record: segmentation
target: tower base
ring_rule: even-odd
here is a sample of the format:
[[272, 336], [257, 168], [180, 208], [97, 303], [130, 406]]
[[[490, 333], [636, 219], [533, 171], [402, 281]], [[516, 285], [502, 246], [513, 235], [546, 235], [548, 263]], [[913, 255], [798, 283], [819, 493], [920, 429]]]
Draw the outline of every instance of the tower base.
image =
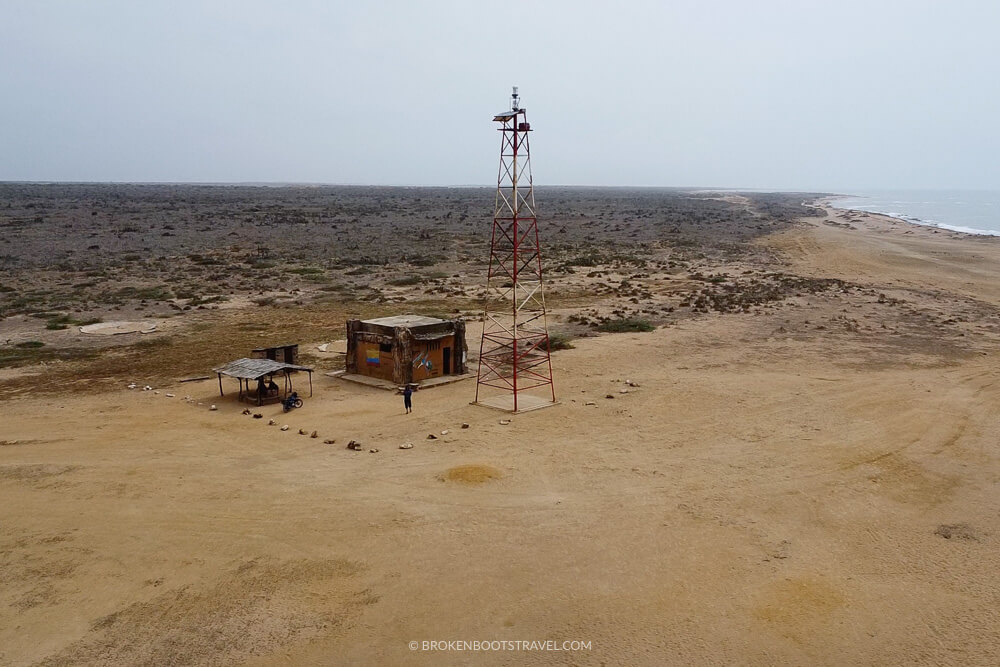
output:
[[[517, 413], [519, 413], [541, 409], [557, 405], [560, 402], [530, 395], [520, 395], [518, 398], [518, 406]], [[495, 409], [510, 413], [514, 413], [514, 402], [512, 394], [506, 394], [481, 399], [477, 402], [471, 404]]]

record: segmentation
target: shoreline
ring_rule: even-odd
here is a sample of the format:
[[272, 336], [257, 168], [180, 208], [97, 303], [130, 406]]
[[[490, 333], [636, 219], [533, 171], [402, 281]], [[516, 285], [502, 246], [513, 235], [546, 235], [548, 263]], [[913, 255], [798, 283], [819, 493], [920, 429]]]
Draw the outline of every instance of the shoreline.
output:
[[970, 227], [926, 220], [921, 218], [900, 213], [868, 210], [846, 206], [836, 206], [835, 201], [851, 198], [863, 197], [863, 195], [830, 195], [816, 200], [819, 205], [832, 210], [845, 211], [862, 214], [877, 215], [918, 226], [944, 230], [957, 233], [973, 236], [1000, 237], [1000, 230], [993, 230]]

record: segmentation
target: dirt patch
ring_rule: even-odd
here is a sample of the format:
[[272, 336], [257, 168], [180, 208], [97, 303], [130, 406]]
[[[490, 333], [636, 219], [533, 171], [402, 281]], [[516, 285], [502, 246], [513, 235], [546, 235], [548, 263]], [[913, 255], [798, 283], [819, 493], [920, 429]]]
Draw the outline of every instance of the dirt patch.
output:
[[0, 466], [0, 479], [7, 479], [35, 484], [76, 470], [79, 466], [65, 465], [23, 464], [11, 465]]
[[478, 485], [502, 477], [502, 473], [497, 469], [487, 465], [477, 464], [469, 464], [450, 468], [441, 476], [444, 481], [456, 482], [471, 485]]
[[814, 626], [825, 624], [829, 616], [846, 604], [842, 594], [828, 582], [814, 576], [800, 576], [777, 582], [770, 586], [762, 595], [754, 609], [754, 616], [767, 624], [784, 636], [793, 639], [807, 636]]
[[38, 442], [38, 440], [0, 440], [0, 447], [15, 446], [20, 446], [32, 444]]
[[980, 537], [977, 531], [968, 525], [963, 523], [958, 524], [940, 525], [933, 533], [946, 539], [950, 539], [972, 541], [980, 541]]
[[[205, 589], [186, 587], [166, 592], [148, 601], [137, 602], [93, 622], [89, 633], [57, 655], [43, 661], [41, 665], [83, 664], [178, 665], [210, 665], [242, 662], [254, 656], [270, 654], [280, 647], [323, 634], [328, 635], [349, 624], [350, 615], [360, 607], [377, 602], [378, 598], [366, 590], [350, 591], [351, 578], [363, 569], [360, 564], [343, 560], [285, 560], [259, 558], [244, 562]], [[319, 606], [302, 604], [321, 595], [325, 602]]]

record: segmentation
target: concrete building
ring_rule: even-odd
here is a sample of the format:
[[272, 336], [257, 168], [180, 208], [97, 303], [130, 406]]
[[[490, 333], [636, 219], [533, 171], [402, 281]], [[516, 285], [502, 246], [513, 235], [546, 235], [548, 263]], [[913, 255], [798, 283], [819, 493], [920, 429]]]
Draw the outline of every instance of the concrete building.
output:
[[468, 349], [465, 338], [465, 322], [461, 320], [447, 320], [415, 315], [403, 315], [366, 320], [351, 320], [347, 322], [346, 372], [381, 379], [400, 385], [451, 375], [463, 375], [466, 371]]

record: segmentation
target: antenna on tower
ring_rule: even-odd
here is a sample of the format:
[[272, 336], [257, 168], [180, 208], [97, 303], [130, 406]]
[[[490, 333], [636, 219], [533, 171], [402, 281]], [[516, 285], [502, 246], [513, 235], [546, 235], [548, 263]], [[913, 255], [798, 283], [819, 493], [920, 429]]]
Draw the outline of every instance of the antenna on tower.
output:
[[530, 163], [529, 134], [532, 130], [526, 119], [526, 110], [521, 107], [516, 85], [511, 95], [511, 110], [496, 114], [493, 119], [500, 124], [501, 139], [500, 162], [493, 220], [491, 250], [483, 319], [484, 327], [480, 351], [475, 403], [514, 412], [550, 406], [556, 403], [552, 373], [542, 281], [542, 265]]

